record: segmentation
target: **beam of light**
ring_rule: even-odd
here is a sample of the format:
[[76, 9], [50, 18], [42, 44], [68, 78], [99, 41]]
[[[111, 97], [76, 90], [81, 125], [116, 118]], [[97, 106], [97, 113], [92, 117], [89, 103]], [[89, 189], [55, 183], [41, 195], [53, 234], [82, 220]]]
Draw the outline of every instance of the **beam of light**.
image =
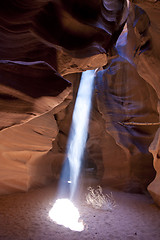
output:
[[72, 198], [74, 194], [76, 188], [79, 175], [81, 166], [82, 159], [84, 152], [85, 147], [88, 134], [88, 128], [89, 122], [92, 97], [94, 78], [95, 71], [93, 70], [89, 70], [84, 72], [83, 71], [82, 75], [75, 104], [74, 110], [72, 118], [72, 122], [71, 129], [68, 142], [67, 151], [67, 157], [69, 162], [70, 172], [70, 177], [69, 181], [71, 181], [70, 192], [70, 197]]
[[[71, 199], [73, 198], [78, 182], [81, 166], [83, 156], [87, 138], [90, 113], [92, 98], [93, 86], [94, 82], [95, 70], [89, 70], [82, 73], [82, 75], [75, 104], [74, 110], [73, 112], [71, 128], [68, 140], [66, 157], [60, 178], [59, 193], [60, 198], [56, 201], [49, 213], [50, 218], [55, 222], [59, 224], [69, 228], [76, 231], [83, 231], [84, 227], [83, 223], [79, 221], [80, 216], [78, 210], [69, 199]], [[68, 199], [66, 197], [66, 193], [67, 195]]]

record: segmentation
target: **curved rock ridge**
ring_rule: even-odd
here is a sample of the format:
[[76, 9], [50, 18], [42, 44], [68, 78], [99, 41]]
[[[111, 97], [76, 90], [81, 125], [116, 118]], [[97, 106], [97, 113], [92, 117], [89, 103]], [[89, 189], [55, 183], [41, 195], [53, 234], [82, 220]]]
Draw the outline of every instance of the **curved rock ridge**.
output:
[[0, 117], [0, 129], [8, 127], [18, 123], [23, 123], [26, 121], [53, 109], [55, 107], [69, 95], [71, 83], [60, 76], [50, 65], [45, 62], [40, 61], [38, 62], [24, 62], [20, 61], [0, 60]]
[[[58, 161], [58, 167], [63, 160], [63, 156], [58, 152], [53, 156], [55, 149], [51, 151], [51, 138], [53, 143], [58, 133], [56, 122], [53, 115], [62, 110], [68, 105], [72, 98], [71, 94], [71, 83], [58, 74], [57, 69], [63, 76], [68, 73], [79, 72], [89, 69], [100, 67], [107, 63], [107, 59], [105, 54], [112, 42], [111, 38], [116, 39], [121, 29], [125, 19], [121, 20], [126, 6], [125, 1], [115, 0], [115, 5], [108, 3], [111, 1], [83, 1], [37, 0], [15, 0], [7, 0], [0, 3], [0, 113], [0, 152], [1, 156], [0, 167], [1, 175], [0, 179], [1, 193], [7, 193], [19, 190], [26, 190], [34, 185], [44, 183], [50, 178], [46, 169], [47, 165], [51, 172], [51, 164], [47, 161], [54, 162], [54, 172], [56, 167], [55, 162]], [[106, 12], [109, 16], [106, 18]]]
[[[32, 187], [45, 184], [54, 178], [58, 178], [63, 161], [72, 112], [80, 78], [80, 74], [66, 75], [71, 73], [80, 72], [89, 69], [100, 68], [96, 78], [96, 85], [93, 108], [85, 156], [88, 165], [96, 169], [96, 177], [104, 183], [129, 191], [144, 191], [155, 176], [155, 169], [157, 174], [155, 179], [148, 188], [156, 203], [160, 206], [159, 156], [159, 95], [160, 70], [159, 55], [159, 13], [160, 9], [159, 2], [154, 3], [150, 1], [100, 0], [90, 0], [86, 1], [76, 0], [15, 0], [7, 0], [0, 3], [0, 57], [0, 156], [0, 193], [4, 194], [21, 190], [26, 191]], [[154, 169], [152, 153], [154, 157]], [[131, 4], [136, 1], [137, 5]]]
[[[136, 59], [136, 64], [138, 73], [149, 83], [156, 92], [158, 98], [157, 109], [158, 114], [160, 115], [160, 70], [159, 72], [160, 66], [160, 54], [159, 47], [160, 27], [160, 23], [159, 19], [160, 13], [160, 1], [153, 1], [149, 0], [147, 1], [137, 1], [138, 5], [145, 10], [146, 13], [150, 20], [150, 25], [147, 29], [146, 19], [145, 21], [140, 19], [138, 28], [141, 29], [141, 33], [136, 32], [138, 38], [141, 43], [140, 45], [147, 47], [147, 51], [144, 51], [144, 47], [142, 49], [141, 54], [137, 54]], [[155, 136], [153, 141], [149, 147], [149, 151], [153, 154], [153, 164], [156, 171], [156, 176], [152, 183], [148, 186], [148, 190], [159, 207], [160, 205], [160, 177], [159, 179], [160, 171], [160, 167], [159, 155], [160, 147], [159, 143], [160, 135], [160, 129], [158, 124], [158, 129]], [[158, 122], [160, 122], [160, 118]]]
[[[27, 122], [26, 124], [14, 126], [10, 128], [5, 129], [0, 132], [0, 161], [1, 159], [0, 168], [0, 194], [7, 194], [18, 191], [28, 191], [32, 187], [45, 185], [46, 184], [53, 179], [52, 165], [54, 161], [54, 173], [56, 178], [56, 164], [57, 168], [61, 165], [60, 161], [56, 163], [55, 157], [49, 150], [52, 146], [52, 141], [54, 141], [58, 133], [58, 129], [57, 124], [52, 111], [44, 114]], [[57, 174], [58, 174], [60, 170], [59, 168]]]
[[109, 44], [112, 44], [113, 38], [117, 37], [121, 26], [126, 19], [122, 18], [124, 10], [126, 9], [126, 4], [125, 0], [114, 0], [113, 2], [105, 0], [101, 1], [88, 1], [84, 2], [78, 0], [74, 1], [63, 1], [47, 0], [43, 1], [39, 0], [29, 1], [25, 0], [21, 1], [6, 0], [1, 3], [0, 14], [1, 26], [0, 24], [1, 38], [1, 44], [3, 47], [0, 52], [2, 58], [13, 59], [17, 59], [18, 57], [25, 58], [36, 58], [35, 53], [39, 54], [39, 59], [45, 57], [46, 45], [50, 48], [56, 48], [58, 49], [63, 48], [76, 56], [80, 56], [84, 57], [106, 52], [108, 49]]
[[[54, 179], [58, 178], [61, 168], [63, 161], [63, 155], [59, 154], [60, 153], [53, 154], [52, 148], [52, 144], [55, 140], [59, 131], [56, 120], [54, 116], [61, 111], [67, 107], [70, 102], [72, 98], [70, 94], [70, 89], [68, 90], [66, 89], [60, 94], [54, 98], [49, 99], [44, 97], [39, 101], [35, 102], [35, 106], [37, 103], [37, 109], [39, 109], [43, 112], [46, 107], [51, 109], [53, 109], [42, 114], [38, 112], [37, 116], [33, 116], [29, 121], [24, 123], [7, 128], [3, 129], [0, 133], [0, 194], [8, 194], [13, 192], [22, 191], [28, 191], [32, 187], [42, 186], [45, 185]], [[13, 122], [14, 118], [13, 115], [8, 115], [12, 118], [8, 120], [5, 118], [8, 124], [9, 120]], [[18, 120], [21, 120], [25, 115], [23, 114]], [[15, 122], [18, 122], [16, 117]], [[42, 106], [42, 109], [39, 107]]]
[[[116, 38], [121, 30], [123, 23], [126, 19], [126, 1], [115, 0], [113, 5], [110, 1], [91, 1], [87, 2], [75, 1], [61, 1], [37, 0], [31, 1], [25, 0], [7, 1], [1, 3], [0, 12], [0, 32], [1, 36], [0, 47], [1, 95], [1, 119], [7, 118], [9, 122], [1, 120], [1, 124], [0, 129], [10, 126], [16, 123], [21, 123], [21, 119], [24, 121], [29, 119], [36, 115], [52, 109], [47, 106], [42, 109], [43, 102], [42, 97], [46, 97], [53, 98], [64, 90], [70, 85], [61, 76], [56, 73], [57, 70], [64, 75], [71, 72], [83, 71], [87, 69], [96, 68], [106, 64], [107, 62], [105, 53]], [[5, 113], [5, 108], [7, 101], [12, 101], [13, 105], [9, 105], [7, 112], [8, 116]], [[69, 69], [68, 64], [74, 55], [71, 65], [71, 70], [64, 70]], [[87, 68], [82, 62], [85, 57], [88, 64]], [[34, 109], [37, 104], [37, 98], [40, 102], [39, 109]], [[27, 83], [27, 77], [31, 79], [33, 86]], [[39, 97], [34, 97], [41, 90]], [[82, 61], [76, 58], [82, 57]], [[91, 61], [87, 58], [92, 56]], [[76, 14], [77, 11], [82, 13]], [[35, 84], [39, 85], [38, 89]], [[97, 57], [93, 57], [96, 53]], [[15, 117], [12, 113], [16, 113]], [[62, 59], [67, 59], [66, 62]]]
[[[111, 51], [106, 68], [98, 73], [96, 81], [97, 100], [98, 108], [102, 115], [105, 122], [106, 135], [102, 141], [102, 150], [104, 166], [104, 182], [131, 191], [143, 191], [143, 187], [147, 187], [150, 182], [153, 181], [148, 188], [156, 203], [160, 206], [159, 164], [159, 103], [160, 75], [159, 71], [160, 67], [159, 54], [159, 49], [155, 49], [157, 45], [160, 34], [159, 19], [160, 4], [158, 2], [154, 9], [152, 3], [142, 4], [139, 7], [135, 5], [130, 6], [130, 13], [125, 26], [121, 34], [116, 43], [115, 48]], [[154, 161], [155, 172], [152, 165], [153, 157]], [[111, 161], [114, 157], [115, 161]]]

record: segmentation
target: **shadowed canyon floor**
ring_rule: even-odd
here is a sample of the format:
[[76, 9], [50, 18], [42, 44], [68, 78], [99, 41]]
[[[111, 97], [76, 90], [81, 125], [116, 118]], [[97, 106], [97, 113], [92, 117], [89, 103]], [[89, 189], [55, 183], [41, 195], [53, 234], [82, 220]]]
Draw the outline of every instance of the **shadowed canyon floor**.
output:
[[101, 210], [97, 210], [87, 205], [85, 199], [85, 195], [88, 191], [84, 188], [80, 198], [75, 202], [79, 209], [82, 218], [85, 224], [85, 230], [82, 232], [74, 232], [62, 226], [57, 225], [50, 220], [48, 213], [51, 208], [56, 196], [56, 188], [55, 184], [46, 187], [32, 190], [27, 193], [17, 193], [0, 197], [0, 240], [69, 240], [87, 239], [110, 240], [160, 240], [160, 210], [153, 202], [153, 201], [149, 195], [124, 193], [114, 189], [103, 188], [103, 192], [109, 194], [111, 191], [116, 202], [116, 207], [111, 211]]

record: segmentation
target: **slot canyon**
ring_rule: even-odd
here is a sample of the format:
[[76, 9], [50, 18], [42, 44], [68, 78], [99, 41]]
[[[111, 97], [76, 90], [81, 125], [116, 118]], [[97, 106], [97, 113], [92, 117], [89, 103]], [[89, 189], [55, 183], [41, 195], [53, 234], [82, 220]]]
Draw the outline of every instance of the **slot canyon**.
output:
[[[160, 49], [159, 45], [160, 33], [160, 2], [155, 0], [19, 0], [5, 0], [0, 3], [0, 149], [0, 240], [77, 240], [81, 239], [116, 240], [160, 240]], [[92, 101], [87, 138], [80, 171], [79, 181], [76, 188], [77, 192], [76, 201], [86, 228], [82, 232], [76, 232], [55, 224], [47, 215], [55, 198], [66, 153], [66, 148], [72, 120], [72, 116], [82, 73], [88, 70], [95, 70], [95, 74]], [[101, 186], [105, 194], [112, 192], [116, 205], [111, 211], [97, 210], [87, 205], [85, 198], [88, 186], [96, 187]]]

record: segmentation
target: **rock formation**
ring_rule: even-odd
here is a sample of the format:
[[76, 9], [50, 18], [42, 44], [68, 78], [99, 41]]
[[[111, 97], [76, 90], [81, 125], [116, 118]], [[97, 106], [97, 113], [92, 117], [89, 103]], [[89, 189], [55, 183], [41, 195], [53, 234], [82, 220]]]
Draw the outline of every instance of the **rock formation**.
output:
[[1, 3], [0, 14], [1, 23], [0, 30], [1, 37], [0, 46], [0, 130], [0, 195], [21, 190], [25, 191], [34, 186], [45, 184], [49, 181], [59, 177], [60, 172], [64, 157], [74, 103], [80, 79], [80, 73], [85, 70], [99, 68], [95, 81], [95, 90], [88, 139], [85, 152], [84, 163], [86, 170], [93, 169], [94, 176], [103, 183], [129, 191], [144, 191], [150, 182], [148, 189], [156, 203], [160, 205], [159, 130], [159, 86], [160, 82], [159, 65], [160, 56], [158, 43], [159, 35], [159, 17], [160, 5], [158, 1], [134, 1], [116, 0], [112, 1], [104, 0], [95, 1], [91, 0], [83, 2], [79, 0], [73, 1], [54, 0], [50, 1], [7, 0]]

